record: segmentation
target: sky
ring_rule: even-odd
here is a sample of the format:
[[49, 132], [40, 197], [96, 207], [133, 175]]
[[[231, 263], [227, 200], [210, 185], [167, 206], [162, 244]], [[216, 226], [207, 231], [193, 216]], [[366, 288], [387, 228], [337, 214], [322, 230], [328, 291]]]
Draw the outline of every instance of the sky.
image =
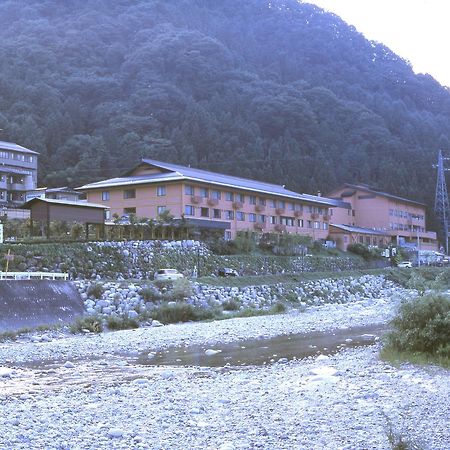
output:
[[443, 85], [450, 87], [450, 57], [449, 53], [450, 45], [450, 0], [304, 0], [305, 3], [312, 3], [338, 15], [346, 22], [353, 26], [367, 38], [384, 44], [397, 54], [410, 62], [416, 73], [428, 73]]

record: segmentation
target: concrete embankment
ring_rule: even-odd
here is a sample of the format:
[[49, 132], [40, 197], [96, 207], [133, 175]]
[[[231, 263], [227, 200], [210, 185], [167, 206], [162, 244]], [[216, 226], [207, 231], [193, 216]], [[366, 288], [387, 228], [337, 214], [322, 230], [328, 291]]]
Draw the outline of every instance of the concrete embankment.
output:
[[26, 327], [36, 327], [40, 325], [52, 325], [71, 321], [75, 318], [83, 314], [83, 302], [75, 286], [70, 282], [46, 280], [2, 280], [0, 284], [0, 332], [13, 331]]

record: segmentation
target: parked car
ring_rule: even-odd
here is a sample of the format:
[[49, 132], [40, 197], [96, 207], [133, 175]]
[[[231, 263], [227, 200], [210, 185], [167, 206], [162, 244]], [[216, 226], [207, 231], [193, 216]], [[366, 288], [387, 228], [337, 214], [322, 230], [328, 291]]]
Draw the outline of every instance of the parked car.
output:
[[412, 263], [409, 261], [402, 261], [398, 263], [397, 267], [402, 268], [412, 268]]
[[163, 281], [170, 281], [182, 278], [185, 276], [179, 272], [175, 269], [161, 269], [154, 273], [154, 280]]
[[223, 277], [232, 277], [239, 276], [238, 272], [236, 270], [229, 268], [219, 268], [217, 272], [218, 276]]

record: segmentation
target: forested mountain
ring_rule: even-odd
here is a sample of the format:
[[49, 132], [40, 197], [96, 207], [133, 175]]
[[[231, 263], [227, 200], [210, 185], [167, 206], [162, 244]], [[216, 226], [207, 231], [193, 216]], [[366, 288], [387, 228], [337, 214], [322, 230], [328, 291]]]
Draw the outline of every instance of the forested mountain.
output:
[[40, 180], [47, 185], [75, 185], [122, 173], [144, 156], [278, 183], [301, 192], [324, 192], [340, 183], [362, 181], [397, 194], [432, 203], [435, 175], [432, 168], [438, 148], [450, 149], [450, 93], [428, 75], [414, 75], [410, 65], [381, 44], [369, 41], [337, 17], [309, 4], [288, 0], [0, 0], [0, 129], [0, 140], [11, 140], [40, 152]]

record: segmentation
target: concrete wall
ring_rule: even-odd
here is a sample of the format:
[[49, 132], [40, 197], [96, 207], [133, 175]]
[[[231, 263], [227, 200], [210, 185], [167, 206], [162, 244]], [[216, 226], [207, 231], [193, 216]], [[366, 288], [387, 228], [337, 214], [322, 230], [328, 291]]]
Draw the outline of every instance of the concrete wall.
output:
[[84, 313], [83, 302], [77, 289], [72, 282], [42, 280], [1, 280], [0, 285], [0, 333], [7, 331], [14, 331], [26, 327], [36, 327], [40, 325], [51, 325], [71, 322]]

